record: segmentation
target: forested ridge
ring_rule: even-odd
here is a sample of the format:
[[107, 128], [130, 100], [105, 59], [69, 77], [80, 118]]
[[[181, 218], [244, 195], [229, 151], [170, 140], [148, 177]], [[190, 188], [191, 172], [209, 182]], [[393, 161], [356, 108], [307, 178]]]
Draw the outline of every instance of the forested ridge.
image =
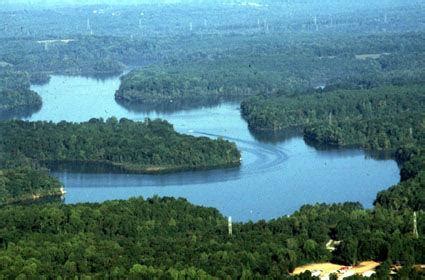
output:
[[[128, 106], [139, 103], [146, 106], [168, 103], [202, 102], [207, 103], [213, 100], [230, 100], [257, 95], [272, 95], [279, 91], [299, 93], [319, 88], [329, 91], [336, 89], [361, 89], [378, 87], [388, 85], [423, 84], [425, 71], [421, 70], [425, 67], [423, 42], [425, 34], [419, 33], [363, 35], [332, 35], [328, 36], [316, 35], [310, 40], [301, 35], [289, 35], [288, 39], [282, 41], [279, 37], [263, 36], [256, 36], [244, 41], [237, 37], [228, 43], [240, 43], [237, 48], [218, 54], [214, 53], [213, 49], [185, 59], [177, 59], [130, 72], [121, 78], [121, 84], [115, 95], [116, 99]], [[223, 42], [230, 40], [225, 38]]]
[[[78, 32], [63, 31], [59, 34], [46, 34], [44, 30], [32, 25], [38, 35], [24, 34], [5, 37], [0, 43], [0, 64], [27, 74], [32, 85], [48, 83], [51, 74], [80, 75], [102, 77], [121, 74], [127, 66], [141, 66], [155, 62], [159, 64], [123, 77], [123, 82], [115, 97], [126, 108], [140, 107], [138, 103], [155, 108], [170, 107], [163, 104], [172, 102], [174, 107], [188, 108], [188, 102], [200, 106], [227, 100], [239, 99], [257, 94], [272, 93], [278, 90], [301, 92], [312, 88], [325, 86], [327, 90], [338, 88], [364, 88], [390, 84], [422, 83], [425, 77], [424, 72], [417, 69], [424, 69], [424, 33], [420, 29], [409, 32], [396, 30], [392, 33], [379, 32], [372, 34], [355, 32], [351, 34], [341, 33], [339, 29], [335, 32], [294, 33], [278, 29], [271, 33], [264, 32], [263, 27], [250, 24], [240, 25], [233, 23], [226, 27], [207, 26], [216, 31], [205, 33], [201, 29], [188, 35], [183, 29], [164, 36], [145, 37], [145, 23], [126, 37], [121, 32], [107, 35], [102, 34], [91, 34], [89, 29], [81, 28], [80, 24], [88, 19], [80, 15], [78, 11], [64, 9], [59, 13], [72, 14], [73, 20], [80, 19]], [[95, 27], [114, 31], [117, 23], [129, 24], [126, 20], [116, 17], [117, 22], [111, 25], [102, 15], [96, 15], [102, 18], [101, 25]], [[18, 13], [14, 15], [4, 12], [5, 18], [17, 17], [27, 23], [27, 15]], [[345, 16], [340, 23], [342, 30], [347, 27], [347, 21], [359, 24], [355, 19]], [[48, 11], [40, 12], [48, 19], [55, 21], [54, 14]], [[298, 27], [310, 29], [310, 23], [297, 23]], [[178, 13], [182, 12], [177, 6], [165, 12]], [[228, 37], [226, 28], [239, 30]], [[160, 33], [170, 31], [173, 26], [156, 31]], [[57, 24], [66, 30], [70, 27], [61, 22]], [[322, 19], [321, 25], [329, 27], [329, 22]], [[124, 9], [123, 14], [135, 12]], [[138, 26], [129, 26], [130, 30]], [[239, 8], [234, 8], [241, 14]]]
[[[150, 199], [135, 198], [124, 201], [70, 205], [51, 204], [26, 206], [0, 207], [0, 275], [6, 278], [42, 276], [51, 277], [59, 276], [66, 278], [78, 275], [96, 278], [171, 279], [232, 279], [291, 278], [288, 274], [297, 265], [315, 261], [332, 260], [348, 264], [370, 259], [381, 261], [390, 260], [401, 262], [406, 266], [399, 277], [420, 277], [418, 273], [410, 269], [411, 264], [424, 262], [425, 239], [421, 235], [418, 239], [413, 235], [412, 210], [393, 211], [382, 208], [365, 210], [357, 203], [305, 206], [292, 215], [274, 220], [233, 224], [233, 236], [228, 236], [226, 219], [215, 209], [195, 206], [182, 199], [154, 197]], [[343, 241], [343, 245], [332, 253], [325, 249], [325, 244], [330, 238]], [[425, 218], [419, 215], [418, 231], [425, 232]]]
[[[343, 34], [367, 34], [405, 32], [423, 30], [424, 23], [421, 18], [425, 12], [419, 2], [408, 2], [400, 0], [376, 3], [365, 0], [357, 1], [283, 1], [269, 0], [267, 1], [258, 1], [259, 6], [249, 4], [245, 2], [229, 1], [183, 1], [187, 4], [177, 5], [161, 5], [164, 1], [159, 1], [157, 5], [142, 4], [145, 2], [131, 1], [137, 5], [128, 6], [120, 1], [113, 1], [125, 5], [110, 5], [62, 6], [46, 5], [41, 9], [31, 9], [30, 14], [25, 6], [15, 5], [17, 1], [8, 1], [1, 12], [0, 23], [4, 32], [0, 33], [1, 38], [55, 37], [77, 35], [119, 36], [129, 38], [150, 38], [161, 39], [169, 37], [184, 37], [195, 36], [199, 38], [211, 35], [221, 36], [232, 35], [243, 35], [247, 37], [254, 35], [270, 33]], [[313, 14], [317, 16], [316, 25], [312, 18]], [[91, 21], [87, 29], [87, 19]], [[16, 24], [9, 24], [12, 20]]]
[[54, 162], [106, 163], [119, 168], [126, 172], [158, 172], [178, 170], [234, 166], [240, 165], [240, 154], [234, 143], [221, 139], [213, 140], [206, 137], [197, 137], [180, 134], [174, 131], [173, 126], [165, 121], [148, 119], [143, 122], [136, 122], [126, 119], [109, 118], [105, 121], [101, 119], [93, 119], [83, 123], [71, 123], [63, 121], [56, 124], [51, 122], [28, 122], [15, 120], [0, 123], [0, 149], [15, 159], [26, 158], [40, 164]]
[[53, 74], [84, 75], [88, 75], [92, 76], [109, 74], [114, 75], [120, 74], [124, 69], [126, 63], [142, 63], [142, 59], [146, 59], [149, 55], [151, 47], [144, 41], [139, 40], [135, 41], [123, 38], [115, 37], [87, 36], [73, 36], [70, 38], [39, 38], [35, 39], [31, 38], [8, 38], [0, 42], [0, 61], [9, 65], [18, 71], [25, 71], [31, 74], [33, 83], [39, 83], [48, 81], [48, 75]]

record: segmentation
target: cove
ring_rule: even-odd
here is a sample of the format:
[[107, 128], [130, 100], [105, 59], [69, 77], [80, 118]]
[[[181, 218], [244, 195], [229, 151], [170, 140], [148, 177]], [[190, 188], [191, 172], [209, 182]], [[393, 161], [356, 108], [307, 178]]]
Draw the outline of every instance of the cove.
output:
[[156, 175], [144, 175], [101, 173], [90, 170], [80, 171], [63, 169], [53, 169], [52, 173], [62, 181], [66, 190], [65, 203], [96, 202], [113, 199], [125, 199], [136, 196], [150, 197], [154, 195], [165, 196], [184, 197], [194, 204], [217, 208], [226, 216], [231, 216], [238, 221], [269, 219], [292, 213], [304, 204], [357, 201], [370, 208], [377, 193], [399, 182], [399, 168], [393, 159], [377, 159], [360, 150], [335, 150], [317, 149], [306, 144], [299, 134], [293, 134], [277, 139], [268, 136], [252, 135], [240, 115], [238, 103], [225, 103], [186, 110], [178, 110], [179, 108], [157, 111], [141, 107], [135, 108], [123, 107], [115, 101], [114, 94], [120, 82], [118, 77], [101, 80], [83, 77], [53, 76], [48, 84], [41, 86], [32, 86], [32, 90], [38, 92], [43, 98], [43, 107], [25, 120], [44, 120], [57, 122], [62, 120], [78, 122], [100, 117], [105, 118], [112, 116], [137, 120], [143, 120], [148, 117], [165, 119], [172, 123], [177, 131], [182, 133], [212, 137], [221, 137], [234, 141], [242, 152], [242, 164], [240, 168], [213, 170]]

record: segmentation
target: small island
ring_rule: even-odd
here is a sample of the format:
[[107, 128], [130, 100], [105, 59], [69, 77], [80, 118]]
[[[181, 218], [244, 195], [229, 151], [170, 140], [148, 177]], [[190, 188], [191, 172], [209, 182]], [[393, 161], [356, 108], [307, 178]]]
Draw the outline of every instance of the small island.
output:
[[0, 133], [4, 136], [0, 140], [0, 148], [11, 157], [19, 157], [31, 162], [50, 167], [66, 163], [73, 163], [95, 165], [106, 165], [111, 168], [111, 172], [150, 173], [159, 173], [177, 171], [239, 166], [241, 156], [235, 144], [223, 139], [214, 140], [206, 137], [196, 137], [177, 133], [168, 122], [161, 120], [153, 120], [147, 119], [143, 122], [137, 122], [126, 119], [109, 118], [105, 121], [101, 119], [92, 119], [87, 122], [81, 123], [62, 122], [58, 123], [46, 122], [30, 122], [14, 120], [0, 123]]

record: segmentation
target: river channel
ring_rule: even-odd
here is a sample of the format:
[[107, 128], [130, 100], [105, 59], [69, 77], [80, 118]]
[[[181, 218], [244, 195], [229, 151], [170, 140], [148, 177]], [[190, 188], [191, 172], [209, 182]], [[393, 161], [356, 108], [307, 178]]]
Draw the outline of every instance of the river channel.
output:
[[306, 144], [301, 136], [295, 133], [279, 137], [252, 134], [240, 114], [238, 103], [226, 103], [187, 110], [171, 110], [151, 111], [142, 107], [137, 110], [123, 107], [114, 101], [114, 93], [120, 82], [118, 77], [102, 80], [82, 77], [52, 76], [51, 82], [42, 86], [32, 86], [32, 89], [42, 95], [43, 105], [39, 111], [24, 119], [33, 121], [44, 120], [57, 122], [62, 120], [80, 122], [94, 118], [123, 117], [135, 120], [162, 118], [172, 123], [178, 132], [200, 136], [221, 137], [234, 141], [242, 152], [242, 166], [238, 168], [156, 175], [146, 175], [99, 173], [87, 170], [52, 170], [53, 175], [59, 177], [66, 189], [65, 203], [98, 202], [114, 199], [124, 199], [137, 196], [150, 197], [155, 195], [164, 196], [184, 197], [194, 204], [218, 208], [225, 216], [231, 216], [238, 221], [269, 219], [292, 213], [304, 204], [341, 202], [346, 201], [359, 201], [366, 207], [371, 207], [377, 192], [399, 182], [399, 170], [395, 160], [373, 157], [360, 150], [317, 149]]

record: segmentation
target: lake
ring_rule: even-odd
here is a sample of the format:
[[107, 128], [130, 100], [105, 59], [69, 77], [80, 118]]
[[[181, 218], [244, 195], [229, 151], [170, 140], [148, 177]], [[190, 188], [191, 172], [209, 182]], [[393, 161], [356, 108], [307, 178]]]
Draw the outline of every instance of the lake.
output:
[[293, 133], [278, 137], [270, 135], [253, 135], [248, 129], [247, 124], [240, 115], [239, 103], [229, 103], [187, 110], [162, 110], [158, 112], [141, 108], [126, 108], [116, 103], [114, 94], [120, 82], [118, 77], [103, 80], [81, 77], [53, 76], [47, 85], [31, 87], [43, 98], [43, 106], [39, 111], [23, 119], [32, 120], [45, 120], [57, 122], [62, 120], [80, 122], [95, 117], [106, 118], [112, 116], [137, 120], [148, 118], [163, 118], [173, 124], [176, 130], [182, 133], [212, 137], [221, 137], [234, 141], [242, 152], [242, 166], [237, 168], [156, 175], [145, 175], [79, 172], [62, 170], [51, 172], [63, 182], [66, 190], [65, 203], [94, 202], [115, 199], [125, 199], [136, 196], [150, 197], [154, 195], [165, 196], [184, 197], [194, 204], [218, 208], [224, 215], [239, 221], [270, 219], [292, 213], [304, 204], [352, 201], [359, 201], [366, 207], [371, 207], [377, 193], [399, 182], [399, 168], [393, 159], [377, 159], [360, 150], [320, 150], [307, 145], [299, 134]]

